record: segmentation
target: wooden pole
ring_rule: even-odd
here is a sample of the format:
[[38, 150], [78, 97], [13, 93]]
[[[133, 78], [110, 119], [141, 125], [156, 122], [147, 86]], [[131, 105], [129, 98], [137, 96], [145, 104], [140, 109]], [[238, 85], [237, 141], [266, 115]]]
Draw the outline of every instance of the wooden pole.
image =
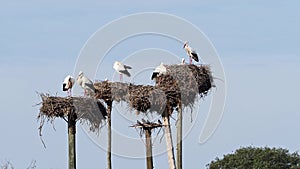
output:
[[107, 157], [108, 169], [112, 169], [111, 154], [112, 146], [112, 142], [111, 127], [111, 117], [112, 105], [112, 101], [108, 101], [107, 104], [108, 108], [107, 106], [108, 113], [107, 111], [108, 115], [107, 113], [108, 127], [108, 142], [107, 153]]
[[174, 152], [173, 144], [172, 139], [170, 124], [169, 118], [169, 114], [173, 113], [170, 111], [172, 111], [169, 107], [169, 105], [167, 105], [165, 110], [163, 114], [163, 122], [165, 133], [166, 141], [166, 145], [168, 157], [169, 169], [176, 169], [175, 163]]
[[75, 139], [76, 133], [76, 118], [77, 118], [75, 113], [73, 109], [68, 115], [68, 140], [69, 148], [68, 146], [69, 152], [69, 169], [76, 169], [76, 137]]
[[180, 101], [179, 100], [178, 106], [178, 110], [177, 127], [177, 169], [182, 169], [182, 117], [183, 119], [182, 114], [182, 105]]
[[151, 128], [147, 128], [145, 129], [146, 143], [146, 157], [147, 165], [147, 169], [153, 169], [153, 164], [152, 149], [152, 143], [151, 132]]

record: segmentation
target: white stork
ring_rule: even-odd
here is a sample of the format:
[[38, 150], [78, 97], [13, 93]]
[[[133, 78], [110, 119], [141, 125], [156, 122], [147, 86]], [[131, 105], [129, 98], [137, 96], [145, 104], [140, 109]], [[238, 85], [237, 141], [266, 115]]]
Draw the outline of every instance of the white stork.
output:
[[152, 80], [155, 78], [167, 73], [167, 69], [166, 68], [163, 64], [162, 62], [159, 66], [157, 66], [153, 72], [151, 79]]
[[66, 76], [63, 82], [63, 91], [67, 91], [67, 95], [70, 96], [72, 96], [72, 92], [71, 90], [74, 85], [75, 81], [75, 80], [71, 75], [67, 75], [69, 76]]
[[186, 50], [188, 57], [189, 55], [190, 60], [190, 64], [192, 64], [192, 59], [193, 59], [197, 62], [199, 62], [198, 54], [197, 54], [195, 50], [194, 50], [189, 46], [187, 40], [184, 44], [183, 48]]
[[123, 74], [129, 77], [131, 76], [128, 70], [126, 69], [132, 69], [132, 67], [127, 65], [125, 65], [118, 61], [116, 61], [113, 66], [113, 67], [120, 75], [120, 81], [123, 81]]
[[84, 90], [84, 96], [87, 96], [87, 94], [95, 93], [95, 89], [93, 83], [90, 79], [86, 77], [82, 71], [80, 71], [77, 78], [77, 82]]

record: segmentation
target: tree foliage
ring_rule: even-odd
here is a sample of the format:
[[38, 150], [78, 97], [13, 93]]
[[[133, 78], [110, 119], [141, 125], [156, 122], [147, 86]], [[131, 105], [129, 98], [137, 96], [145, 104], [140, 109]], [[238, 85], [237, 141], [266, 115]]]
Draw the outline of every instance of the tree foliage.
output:
[[234, 154], [230, 154], [224, 155], [222, 159], [217, 158], [209, 164], [208, 163], [207, 168], [212, 169], [300, 169], [300, 157], [297, 152], [293, 153], [289, 153], [288, 149], [276, 148], [270, 148], [266, 147], [262, 148], [256, 148], [251, 146], [249, 147], [241, 148], [236, 150]]

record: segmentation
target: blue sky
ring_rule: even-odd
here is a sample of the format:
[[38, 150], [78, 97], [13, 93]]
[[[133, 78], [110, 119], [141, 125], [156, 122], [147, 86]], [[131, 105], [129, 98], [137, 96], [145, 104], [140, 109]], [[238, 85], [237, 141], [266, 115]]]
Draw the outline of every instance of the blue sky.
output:
[[[1, 135], [0, 154], [0, 162], [11, 161], [16, 168], [23, 168], [29, 165], [32, 159], [36, 159], [38, 168], [67, 168], [67, 147], [66, 124], [61, 120], [55, 120], [55, 132], [50, 124], [45, 126], [44, 133], [44, 139], [47, 145], [47, 149], [43, 148], [38, 136], [36, 117], [38, 113], [38, 107], [32, 106], [41, 101], [35, 92], [48, 92], [65, 96], [61, 91], [61, 83], [65, 75], [73, 72], [77, 57], [82, 47], [91, 35], [101, 27], [113, 20], [123, 16], [139, 12], [163, 12], [179, 16], [191, 22], [204, 32], [212, 42], [217, 50], [224, 67], [227, 81], [227, 100], [223, 118], [218, 128], [212, 137], [203, 145], [198, 144], [199, 131], [206, 116], [200, 113], [196, 123], [184, 144], [184, 168], [202, 168], [217, 156], [231, 152], [237, 148], [250, 145], [259, 146], [271, 146], [287, 148], [293, 151], [299, 150], [300, 137], [296, 134], [300, 125], [299, 105], [298, 100], [300, 81], [298, 77], [300, 72], [300, 49], [298, 45], [300, 41], [299, 2], [295, 0], [281, 1], [228, 1], [224, 2], [216, 1], [154, 1], [142, 3], [138, 1], [125, 2], [91, 1], [87, 2], [69, 1], [53, 1], [49, 2], [35, 1], [13, 1], [0, 1], [0, 19], [1, 23], [0, 32], [0, 61], [1, 89], [0, 131]], [[105, 153], [92, 142], [78, 126], [77, 144], [78, 156], [78, 168], [102, 168], [106, 166]], [[127, 168], [135, 166], [144, 167], [144, 159], [130, 159], [113, 156], [114, 168]], [[154, 158], [155, 168], [167, 168], [166, 154]], [[203, 109], [208, 107], [210, 97], [206, 101], [202, 101]]]

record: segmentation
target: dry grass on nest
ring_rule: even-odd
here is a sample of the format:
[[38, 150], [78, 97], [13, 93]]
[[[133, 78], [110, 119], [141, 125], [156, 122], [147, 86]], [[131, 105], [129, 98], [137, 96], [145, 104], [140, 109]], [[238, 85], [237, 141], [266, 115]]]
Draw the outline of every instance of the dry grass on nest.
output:
[[128, 84], [126, 83], [116, 82], [105, 81], [101, 82], [98, 82], [94, 84], [94, 86], [96, 90], [96, 96], [94, 96], [98, 99], [100, 99], [106, 102], [112, 101], [118, 101], [116, 102], [124, 101], [126, 100], [126, 96], [128, 93]]
[[124, 101], [128, 103], [129, 107], [134, 109], [140, 112], [146, 112], [148, 111], [155, 112], [153, 111], [160, 112], [162, 111], [162, 105], [165, 105], [165, 102], [166, 98], [163, 91], [157, 89], [153, 86], [136, 85], [124, 83], [116, 82], [102, 81], [104, 82], [99, 82], [94, 84], [94, 85], [96, 89], [96, 98], [104, 100], [105, 102], [112, 101]]
[[197, 95], [204, 97], [212, 87], [213, 81], [212, 74], [209, 66], [205, 65], [198, 66], [194, 65], [167, 65], [167, 75], [163, 75], [157, 78], [156, 79], [156, 86], [151, 86], [135, 85], [131, 84], [116, 82], [112, 82], [106, 81], [95, 83], [94, 85], [96, 89], [96, 98], [104, 100], [105, 102], [112, 101], [124, 101], [128, 103], [129, 107], [141, 112], [154, 112], [162, 113], [166, 105], [167, 99], [171, 107], [176, 107], [180, 99], [184, 107], [185, 106], [192, 106], [195, 102]]
[[161, 113], [163, 110], [166, 104], [166, 97], [163, 91], [157, 89], [153, 86], [134, 85], [130, 84], [129, 87], [129, 97], [128, 102], [131, 108], [133, 108], [141, 112], [148, 112], [146, 111]]
[[101, 102], [92, 98], [74, 97], [56, 97], [48, 95], [41, 94], [42, 100], [42, 106], [39, 113], [38, 118], [41, 124], [40, 129], [41, 130], [43, 125], [45, 121], [50, 121], [52, 122], [55, 118], [60, 117], [66, 120], [66, 117], [71, 113], [75, 111], [76, 119], [83, 123], [87, 123], [90, 127], [90, 131], [98, 131], [100, 127], [104, 121], [107, 115], [106, 109]]
[[180, 99], [183, 106], [192, 106], [195, 102], [198, 94], [202, 97], [206, 96], [208, 92], [213, 86], [213, 80], [211, 71], [209, 65], [202, 65], [198, 66], [194, 65], [167, 65], [167, 75], [162, 75], [156, 79], [156, 86], [160, 89], [166, 92], [167, 97], [169, 100], [171, 107], [176, 107]]

